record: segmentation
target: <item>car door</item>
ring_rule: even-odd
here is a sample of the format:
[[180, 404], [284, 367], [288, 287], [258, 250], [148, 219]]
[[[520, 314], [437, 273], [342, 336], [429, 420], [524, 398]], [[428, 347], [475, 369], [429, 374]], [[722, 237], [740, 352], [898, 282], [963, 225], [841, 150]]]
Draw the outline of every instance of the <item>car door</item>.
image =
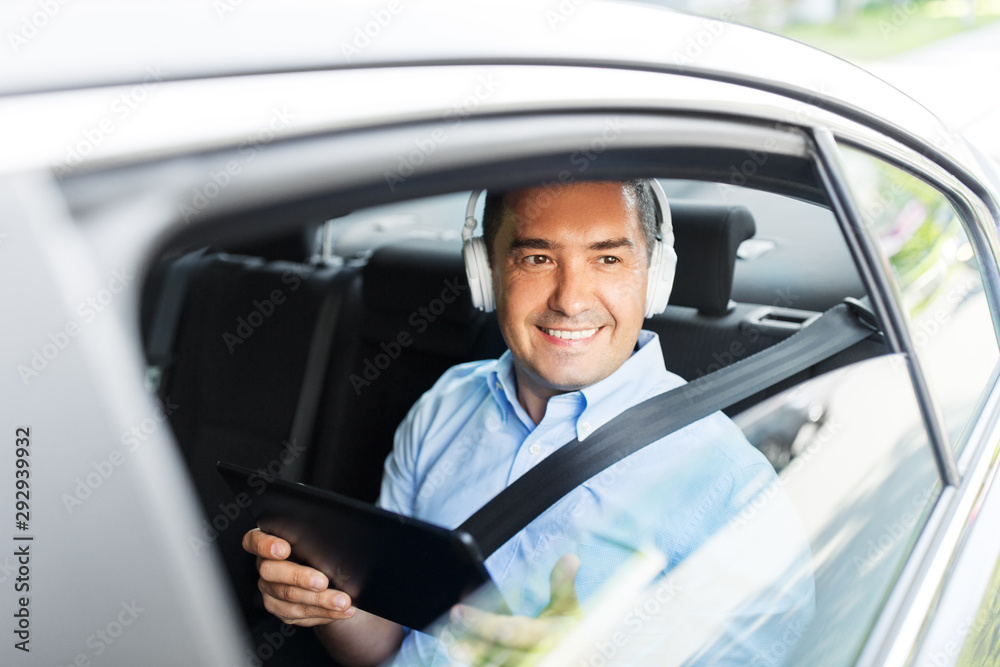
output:
[[[259, 135], [273, 117], [274, 98], [265, 81], [215, 81], [216, 88], [241, 91], [239, 110], [216, 100], [238, 127], [206, 146], [201, 136], [182, 138], [154, 154], [122, 156], [64, 176], [58, 186], [83, 233], [64, 223], [37, 244], [53, 251], [66, 249], [57, 232], [66, 232], [80, 254], [52, 255], [47, 265], [74, 266], [84, 254], [81, 233], [97, 248], [85, 285], [59, 272], [61, 289], [44, 293], [64, 306], [10, 349], [23, 355], [49, 343], [77, 303], [100, 293], [123, 257], [139, 276], [165, 248], [174, 251], [212, 243], [246, 242], [303, 229], [319, 216], [471, 189], [630, 175], [659, 177], [682, 192], [688, 179], [709, 187], [687, 192], [701, 202], [749, 203], [761, 191], [786, 205], [806, 202], [801, 229], [832, 239], [851, 284], [872, 301], [889, 348], [820, 372], [757, 402], [776, 413], [794, 392], [822, 395], [829, 415], [822, 427], [802, 436], [781, 475], [781, 488], [804, 527], [813, 554], [807, 569], [794, 575], [816, 579], [816, 612], [808, 624], [786, 626], [749, 657], [761, 664], [826, 660], [843, 665], [904, 635], [892, 628], [912, 610], [926, 609], [928, 600], [906, 601], [912, 581], [933, 581], [921, 562], [941, 563], [939, 541], [959, 539], [949, 518], [972, 506], [955, 504], [963, 468], [948, 463], [958, 450], [982, 480], [987, 404], [974, 403], [993, 386], [988, 377], [960, 403], [956, 440], [951, 440], [917, 348], [902, 345], [922, 329], [904, 318], [888, 266], [877, 258], [875, 240], [860, 241], [871, 223], [846, 213], [859, 195], [837, 184], [846, 171], [809, 123], [827, 114], [796, 115], [775, 96], [653, 73], [584, 68], [468, 67], [377, 69], [364, 77], [326, 72], [307, 74], [279, 96], [302, 116], [292, 135]], [[131, 408], [85, 438], [89, 446], [61, 460], [60, 492], [106, 467], [116, 438], [157, 415], [152, 397], [142, 395], [137, 299], [133, 298], [89, 340], [87, 373], [56, 383], [86, 396], [88, 387], [109, 387], [110, 402]], [[747, 353], [752, 343], [775, 342], [803, 324], [781, 308], [805, 306], [810, 266], [796, 265], [762, 293], [748, 288], [726, 322], [730, 338], [689, 341], [687, 350], [701, 355], [694, 372]], [[181, 541], [196, 533], [201, 522], [176, 457], [176, 434], [163, 429], [150, 436], [150, 462], [133, 468], [138, 476], [113, 496], [137, 526], [144, 507], [159, 518], [172, 498], [184, 503], [183, 522], [156, 524]], [[170, 560], [147, 551], [109, 523], [113, 508], [89, 502], [102, 510], [84, 522], [52, 503], [51, 516], [65, 516], [51, 529], [90, 545], [90, 528], [99, 526], [127, 544], [123, 561], [137, 570], [148, 561], [165, 572], [163, 581], [197, 588], [212, 569], [186, 546]], [[676, 637], [661, 581], [646, 591], [651, 612], [624, 644], [638, 647], [646, 636]], [[616, 642], [615, 623], [607, 622], [558, 650], [596, 666]], [[645, 651], [651, 663], [678, 662], [714, 647], [714, 631], [731, 632], [723, 623], [675, 652]], [[14, 386], [11, 395], [24, 396], [42, 420], [50, 420], [49, 406], [64, 403], [60, 393], [27, 395]], [[41, 256], [23, 255], [21, 264], [10, 263], [11, 280], [32, 275], [44, 286]], [[118, 589], [75, 596], [69, 606], [80, 611], [93, 599], [112, 607], [126, 594]], [[986, 267], [986, 233], [967, 220], [964, 229], [980, 267]], [[96, 405], [66, 422], [65, 440], [108, 409]], [[408, 85], [416, 98], [407, 109], [389, 114], [395, 85]], [[176, 593], [165, 583], [153, 596], [181, 619]], [[992, 272], [979, 290], [969, 288], [964, 305], [991, 298]], [[775, 249], [739, 266], [762, 266], [790, 240], [774, 232]], [[105, 540], [87, 558], [92, 567], [111, 558], [113, 540]], [[565, 94], [540, 96], [554, 75], [567, 83]], [[677, 306], [678, 321], [721, 323]], [[742, 521], [768, 515], [755, 495]], [[359, 103], [350, 107], [333, 105], [330, 90]], [[213, 650], [191, 643], [192, 652], [207, 654], [234, 646], [220, 642]], [[16, 313], [28, 317], [33, 298], [18, 299]], [[154, 633], [142, 643], [152, 647], [170, 638]], [[178, 84], [175, 101], [191, 100], [190, 91]], [[205, 598], [223, 606], [224, 594], [214, 589]], [[635, 629], [627, 607], [616, 621]], [[30, 201], [58, 202], [49, 190]], [[125, 368], [114, 366], [122, 350], [129, 356]], [[166, 470], [167, 480], [157, 484], [153, 470]], [[835, 252], [820, 245], [816, 258]], [[958, 262], [970, 280], [969, 260]], [[595, 104], [593, 90], [607, 96]], [[164, 83], [165, 100], [174, 88]]]

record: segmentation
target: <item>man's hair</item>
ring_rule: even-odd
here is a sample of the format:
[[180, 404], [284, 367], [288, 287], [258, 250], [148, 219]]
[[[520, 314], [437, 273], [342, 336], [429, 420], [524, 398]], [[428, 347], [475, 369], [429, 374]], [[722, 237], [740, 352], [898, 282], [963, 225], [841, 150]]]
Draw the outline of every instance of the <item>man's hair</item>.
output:
[[[635, 202], [646, 246], [648, 262], [651, 258], [653, 246], [660, 234], [656, 216], [656, 203], [653, 194], [645, 178], [617, 182], [629, 190]], [[487, 194], [483, 217], [483, 237], [487, 250], [488, 261], [492, 267], [495, 238], [502, 223], [505, 207], [505, 198], [512, 190], [490, 190]], [[540, 208], [547, 205], [540, 195], [528, 205]], [[557, 188], [563, 186], [557, 185], [552, 187]]]

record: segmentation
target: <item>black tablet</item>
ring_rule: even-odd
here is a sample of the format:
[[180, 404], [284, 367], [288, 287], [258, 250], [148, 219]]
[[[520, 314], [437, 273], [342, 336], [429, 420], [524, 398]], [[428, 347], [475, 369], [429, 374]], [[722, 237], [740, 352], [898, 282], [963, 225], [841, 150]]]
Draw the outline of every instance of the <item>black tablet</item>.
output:
[[242, 507], [248, 505], [261, 531], [284, 538], [292, 547], [291, 559], [326, 573], [333, 587], [348, 593], [356, 607], [413, 629], [423, 629], [474, 590], [481, 589], [486, 597], [500, 600], [484, 565], [480, 549], [468, 533], [448, 529], [381, 509], [357, 500], [306, 485], [273, 478], [261, 472], [220, 461], [216, 465]]

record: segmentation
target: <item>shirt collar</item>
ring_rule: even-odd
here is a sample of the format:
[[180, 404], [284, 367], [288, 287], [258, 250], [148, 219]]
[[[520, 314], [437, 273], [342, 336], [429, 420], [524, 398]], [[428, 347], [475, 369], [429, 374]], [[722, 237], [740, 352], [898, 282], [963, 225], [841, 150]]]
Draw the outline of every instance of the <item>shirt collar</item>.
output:
[[513, 357], [510, 351], [506, 350], [498, 359], [493, 370], [489, 375], [489, 388], [497, 404], [498, 410], [502, 423], [506, 424], [508, 415], [512, 410], [530, 431], [534, 428], [534, 424], [517, 399], [516, 380]]
[[[658, 336], [655, 332], [641, 330], [638, 337], [638, 349], [613, 373], [599, 382], [572, 393], [582, 395], [585, 405], [576, 420], [576, 436], [581, 442], [591, 433], [626, 409], [635, 405], [652, 396], [683, 384], [682, 379], [666, 370]], [[489, 373], [489, 388], [498, 405], [501, 418], [505, 424], [509, 410], [513, 410], [530, 431], [534, 426], [530, 418], [517, 400], [516, 382], [512, 355], [508, 349], [497, 361], [493, 371]]]

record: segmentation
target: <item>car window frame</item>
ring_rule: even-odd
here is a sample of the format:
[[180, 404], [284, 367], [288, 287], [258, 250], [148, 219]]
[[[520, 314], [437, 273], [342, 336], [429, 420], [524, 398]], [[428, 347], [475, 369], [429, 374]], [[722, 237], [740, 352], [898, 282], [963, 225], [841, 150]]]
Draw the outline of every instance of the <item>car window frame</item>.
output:
[[890, 345], [901, 345], [900, 351], [907, 350], [915, 386], [928, 408], [925, 419], [935, 453], [940, 462], [944, 486], [928, 520], [911, 553], [857, 663], [861, 665], [903, 664], [927, 638], [942, 590], [956, 570], [953, 566], [970, 534], [965, 529], [978, 499], [989, 490], [989, 482], [998, 466], [997, 432], [1000, 427], [1000, 360], [996, 364], [970, 419], [976, 423], [965, 435], [965, 444], [957, 461], [943, 430], [943, 422], [923, 373], [873, 237], [863, 221], [844, 178], [838, 152], [838, 144], [851, 146], [905, 171], [936, 188], [964, 219], [966, 232], [978, 255], [993, 259], [982, 273], [995, 334], [1000, 338], [1000, 312], [997, 295], [1000, 282], [997, 266], [996, 224], [990, 206], [941, 168], [923, 157], [888, 140], [816, 127], [812, 134], [824, 178], [835, 197], [834, 211], [853, 247], [866, 256], [869, 278], [872, 282], [873, 307], [893, 331], [888, 337]]
[[[184, 225], [180, 224], [177, 220], [173, 220], [174, 230], [182, 229], [193, 233], [189, 235], [183, 233], [179, 236], [186, 236], [188, 240], [199, 237], [195, 230], [203, 231], [210, 227], [215, 231], [219, 230], [214, 223], [226, 224], [225, 217], [205, 216], [204, 220], [198, 220], [197, 224], [183, 229]], [[494, 176], [497, 165], [502, 165], [502, 161], [498, 156], [492, 156], [486, 157], [478, 157], [474, 162], [484, 169], [470, 172], [467, 178], [470, 180], [487, 175], [485, 167], [494, 166]], [[561, 112], [548, 112], [540, 115], [560, 117], [570, 117], [579, 114], [583, 111], [590, 111], [594, 113], [601, 113], [630, 115], [628, 111], [620, 109], [607, 110], [603, 109], [598, 110], [568, 109]], [[743, 118], [734, 118], [730, 116], [725, 119], [749, 127], [754, 126], [758, 127], [767, 126], [776, 129], [773, 123], [762, 122], [760, 118], [747, 117]], [[642, 116], [654, 117], [659, 122], [669, 123], [672, 115], [661, 110], [657, 112], [647, 111], [630, 114], [637, 117]], [[347, 175], [342, 175], [337, 187], [329, 186], [329, 192], [336, 192], [340, 187], [340, 191], [357, 188], [357, 184], [349, 184], [351, 180]], [[785, 128], [799, 132], [807, 137], [806, 142], [809, 143], [809, 128], [800, 126], [791, 127], [786, 125]], [[167, 219], [176, 209], [176, 203], [166, 201], [161, 203], [166, 207], [161, 213], [168, 212]], [[436, 180], [433, 174], [419, 180], [425, 181], [424, 188], [433, 191], [434, 187], [428, 185]], [[863, 273], [872, 269], [867, 261], [858, 261], [858, 267]], [[511, 113], [502, 115], [503, 120], [513, 120], [519, 116], [523, 118], [526, 114]], [[711, 118], [710, 114], [693, 112], [688, 115], [693, 117], [707, 119]], [[817, 169], [821, 169], [820, 161], [813, 155], [811, 161]], [[246, 211], [236, 207], [235, 217], [243, 217]], [[444, 173], [455, 173], [459, 170], [453, 166], [444, 169]], [[370, 129], [374, 131], [379, 131], [387, 129], [374, 124]], [[205, 154], [206, 160], [203, 166], [214, 164], [210, 161], [211, 156]], [[467, 121], [470, 125], [486, 119], [476, 118]], [[828, 196], [833, 197], [833, 191], [828, 185], [825, 189]], [[421, 122], [413, 124], [433, 127], [434, 123]], [[296, 141], [318, 138], [314, 136], [309, 137], [298, 137]], [[254, 209], [259, 205], [259, 200], [251, 200]], [[161, 231], [168, 231], [164, 228], [170, 227], [170, 223], [166, 223]], [[159, 250], [156, 246], [151, 246], [150, 250]], [[653, 160], [648, 160], [646, 164], [653, 165]], [[162, 216], [153, 216], [166, 222]], [[277, 227], [277, 223], [272, 223], [271, 227]], [[639, 171], [641, 167], [637, 166], [634, 170]], [[113, 169], [109, 175], [113, 179]], [[288, 180], [287, 176], [278, 180]], [[407, 197], [415, 195], [407, 193]], [[129, 166], [130, 171], [135, 166]], [[453, 184], [450, 189], [455, 189]], [[236, 196], [236, 191], [231, 195]], [[211, 225], [205, 224], [212, 221]], [[651, 171], [656, 167], [650, 167]], [[268, 224], [262, 220], [262, 224]], [[222, 157], [223, 163], [226, 158]], [[268, 216], [273, 215], [268, 212]], [[396, 125], [397, 129], [401, 126]], [[622, 153], [626, 152], [623, 148]], [[839, 220], [841, 216], [837, 216]]]

